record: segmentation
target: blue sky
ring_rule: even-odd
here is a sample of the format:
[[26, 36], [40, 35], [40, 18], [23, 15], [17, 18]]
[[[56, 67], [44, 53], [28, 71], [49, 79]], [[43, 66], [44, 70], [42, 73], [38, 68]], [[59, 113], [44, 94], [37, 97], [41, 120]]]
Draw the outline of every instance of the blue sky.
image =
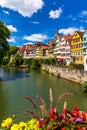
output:
[[44, 43], [47, 44], [48, 42], [48, 40], [53, 39], [55, 34], [56, 29], [58, 26], [59, 33], [64, 35], [69, 33], [73, 33], [75, 31], [85, 31], [83, 30], [87, 28], [87, 0], [45, 0], [0, 0], [0, 20], [4, 22], [11, 32], [10, 40], [9, 38], [8, 41], [11, 46], [12, 45], [21, 46], [25, 44], [34, 44], [34, 43], [39, 41]]

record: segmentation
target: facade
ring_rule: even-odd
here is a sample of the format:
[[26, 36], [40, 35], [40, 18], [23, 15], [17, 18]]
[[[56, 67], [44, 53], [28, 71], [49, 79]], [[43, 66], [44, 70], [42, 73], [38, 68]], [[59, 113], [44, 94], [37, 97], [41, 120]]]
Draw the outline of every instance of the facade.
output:
[[60, 56], [61, 60], [65, 60], [66, 56], [65, 58], [65, 53], [66, 41], [66, 36], [64, 36], [61, 38], [60, 47]]
[[47, 56], [47, 45], [43, 45], [39, 48], [40, 50], [39, 57], [42, 58], [46, 58]]
[[83, 35], [83, 40], [82, 45], [83, 49], [84, 61], [84, 70], [87, 71], [87, 29], [86, 29]]
[[83, 35], [82, 48], [83, 46], [83, 55], [87, 55], [87, 29], [86, 29]]
[[48, 45], [48, 58], [53, 58], [54, 57], [53, 53], [54, 51], [54, 47], [56, 43], [56, 40], [49, 40]]
[[65, 60], [67, 65], [69, 65], [71, 61], [71, 43], [72, 35], [68, 34], [70, 35], [68, 35], [64, 37], [65, 45], [65, 55], [64, 60]]
[[36, 58], [45, 58], [47, 55], [46, 51], [47, 49], [47, 45], [40, 45], [42, 46], [38, 46], [36, 49]]
[[71, 61], [70, 54], [71, 56], [71, 40], [72, 36], [71, 35], [68, 35], [64, 36], [59, 36], [56, 41], [56, 44], [54, 48], [54, 56], [58, 62], [61, 62], [59, 61], [64, 62], [68, 65]]
[[48, 57], [53, 57], [51, 58], [55, 57], [56, 59], [57, 55], [57, 43], [56, 42], [59, 38], [60, 40], [60, 35], [58, 31], [58, 29], [56, 29], [56, 31], [55, 35], [54, 40], [49, 40], [48, 45]]
[[54, 58], [59, 59], [60, 59], [60, 43], [61, 37], [59, 37], [56, 41], [56, 43], [54, 47], [54, 53], [53, 51]]
[[20, 54], [21, 56], [22, 54], [23, 58], [33, 58], [34, 57], [33, 52], [33, 45], [31, 44], [26, 44], [28, 45], [23, 45], [25, 46], [20, 47], [18, 51]]
[[73, 35], [72, 37], [71, 44], [71, 54], [72, 62], [75, 62], [77, 64], [83, 64], [84, 60], [83, 62], [83, 54], [82, 41], [83, 32], [76, 31]]
[[35, 51], [36, 52], [35, 57], [38, 58], [39, 58], [40, 48], [41, 47], [37, 47]]
[[55, 43], [53, 54], [55, 59], [56, 58], [58, 61], [60, 58], [60, 45], [61, 37], [58, 31], [58, 30], [57, 28], [55, 36], [56, 41], [56, 45]]
[[39, 48], [42, 47], [40, 46], [44, 44], [41, 42], [35, 42], [37, 43], [33, 44], [33, 53], [34, 57], [39, 57]]

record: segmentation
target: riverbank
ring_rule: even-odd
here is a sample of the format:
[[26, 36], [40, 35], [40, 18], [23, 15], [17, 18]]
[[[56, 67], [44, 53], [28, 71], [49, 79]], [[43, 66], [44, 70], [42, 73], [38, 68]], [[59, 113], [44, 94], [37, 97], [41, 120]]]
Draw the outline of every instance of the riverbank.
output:
[[77, 69], [67, 68], [63, 67], [59, 67], [51, 65], [42, 65], [41, 68], [41, 70], [45, 71], [53, 75], [62, 77], [63, 78], [77, 83], [81, 84], [85, 81], [87, 81], [87, 72], [85, 71], [84, 71]]

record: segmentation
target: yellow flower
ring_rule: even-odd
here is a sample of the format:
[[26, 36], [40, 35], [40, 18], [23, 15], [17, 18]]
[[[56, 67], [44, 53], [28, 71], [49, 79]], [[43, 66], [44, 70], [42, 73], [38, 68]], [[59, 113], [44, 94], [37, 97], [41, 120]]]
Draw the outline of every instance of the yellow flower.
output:
[[5, 123], [3, 122], [2, 121], [1, 127], [5, 127]]
[[18, 124], [14, 124], [11, 128], [11, 130], [19, 130], [19, 125]]
[[20, 129], [21, 128], [26, 126], [26, 123], [22, 122], [20, 122], [19, 125]]
[[12, 122], [12, 118], [8, 118], [2, 122], [1, 126], [4, 127], [9, 128], [10, 127]]

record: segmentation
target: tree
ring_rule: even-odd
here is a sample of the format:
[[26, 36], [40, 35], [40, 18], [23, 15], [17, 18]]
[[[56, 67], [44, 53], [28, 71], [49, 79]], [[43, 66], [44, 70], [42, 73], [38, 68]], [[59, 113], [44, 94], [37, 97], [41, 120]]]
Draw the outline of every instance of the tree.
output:
[[22, 65], [23, 64], [23, 60], [22, 56], [18, 53], [16, 53], [13, 58], [12, 63], [13, 64], [16, 66]]
[[16, 54], [18, 50], [18, 47], [16, 46], [10, 46], [10, 56]]
[[6, 25], [4, 25], [4, 23], [0, 21], [0, 64], [1, 62], [3, 57], [6, 56], [10, 46], [9, 45], [7, 39], [9, 38], [10, 34], [10, 32]]

